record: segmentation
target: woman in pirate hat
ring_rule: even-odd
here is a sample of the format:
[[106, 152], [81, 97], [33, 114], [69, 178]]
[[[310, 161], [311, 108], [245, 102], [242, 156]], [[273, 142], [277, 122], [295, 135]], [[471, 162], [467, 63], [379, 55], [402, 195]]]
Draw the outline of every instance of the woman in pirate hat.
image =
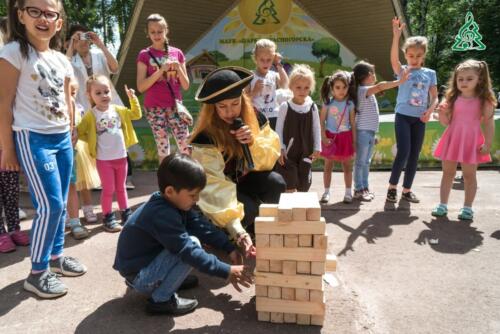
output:
[[[211, 72], [200, 86], [194, 98], [203, 104], [191, 140], [192, 156], [203, 165], [207, 174], [207, 185], [200, 195], [199, 207], [215, 224], [227, 230], [248, 257], [255, 249], [248, 233], [253, 231], [254, 220], [258, 213], [258, 208], [261, 203], [278, 203], [280, 194], [285, 191], [286, 184], [281, 176], [272, 170], [280, 154], [280, 144], [278, 135], [271, 129], [265, 116], [255, 112], [249, 99], [242, 90], [252, 81], [253, 73], [244, 68], [238, 67], [224, 67]], [[254, 167], [250, 170], [243, 148], [246, 144], [253, 160]]]

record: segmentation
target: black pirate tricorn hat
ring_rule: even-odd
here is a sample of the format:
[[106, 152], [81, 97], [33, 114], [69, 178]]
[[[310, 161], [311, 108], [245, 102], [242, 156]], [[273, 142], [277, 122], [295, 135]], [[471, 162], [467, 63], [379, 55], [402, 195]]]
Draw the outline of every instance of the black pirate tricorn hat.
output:
[[196, 93], [195, 98], [196, 101], [209, 104], [213, 104], [223, 100], [235, 98], [241, 96], [243, 90], [253, 78], [253, 73], [245, 68], [234, 66], [229, 66], [216, 69], [207, 75], [202, 83], [199, 87]]

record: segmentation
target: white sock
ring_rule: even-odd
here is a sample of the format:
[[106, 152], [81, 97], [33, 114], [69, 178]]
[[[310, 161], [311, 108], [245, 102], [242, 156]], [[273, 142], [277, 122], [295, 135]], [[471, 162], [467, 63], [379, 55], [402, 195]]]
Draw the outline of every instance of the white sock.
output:
[[329, 194], [330, 190], [330, 188], [326, 188], [325, 187], [324, 194]]
[[85, 211], [93, 211], [93, 205], [84, 205], [86, 206], [82, 206], [82, 210]]
[[352, 189], [350, 188], [346, 188], [345, 191], [345, 195], [353, 196], [352, 195]]
[[443, 207], [443, 208], [447, 209], [447, 204], [440, 203], [439, 206]]

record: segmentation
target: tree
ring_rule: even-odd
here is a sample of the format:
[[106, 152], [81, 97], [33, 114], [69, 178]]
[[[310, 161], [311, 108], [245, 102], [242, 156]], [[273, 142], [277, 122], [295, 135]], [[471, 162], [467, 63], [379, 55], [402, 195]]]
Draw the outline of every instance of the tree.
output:
[[323, 66], [326, 61], [329, 61], [341, 65], [341, 60], [339, 56], [340, 46], [334, 39], [325, 37], [315, 41], [312, 45], [312, 49], [311, 53], [318, 59], [320, 64], [319, 71], [319, 77], [324, 77], [323, 70]]
[[223, 53], [217, 50], [213, 50], [208, 52], [208, 54], [212, 56], [216, 61], [216, 62], [225, 61], [226, 61], [230, 59]]

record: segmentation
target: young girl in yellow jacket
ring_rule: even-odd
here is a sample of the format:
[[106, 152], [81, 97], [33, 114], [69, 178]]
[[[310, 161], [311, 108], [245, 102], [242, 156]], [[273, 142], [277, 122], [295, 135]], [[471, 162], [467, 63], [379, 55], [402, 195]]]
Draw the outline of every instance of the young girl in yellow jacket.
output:
[[111, 93], [111, 85], [108, 78], [101, 75], [89, 77], [86, 84], [87, 95], [92, 104], [92, 109], [87, 112], [78, 126], [78, 135], [80, 139], [88, 143], [90, 155], [96, 159], [96, 165], [102, 183], [101, 203], [104, 227], [108, 232], [119, 232], [121, 227], [112, 211], [113, 192], [116, 194], [121, 214], [122, 225], [126, 222], [132, 212], [128, 205], [128, 201], [125, 183], [127, 174], [127, 148], [137, 143], [138, 141], [131, 121], [140, 119], [142, 115], [138, 100], [133, 89], [128, 89], [125, 85], [125, 90], [129, 98], [131, 109], [110, 104], [112, 98]]

